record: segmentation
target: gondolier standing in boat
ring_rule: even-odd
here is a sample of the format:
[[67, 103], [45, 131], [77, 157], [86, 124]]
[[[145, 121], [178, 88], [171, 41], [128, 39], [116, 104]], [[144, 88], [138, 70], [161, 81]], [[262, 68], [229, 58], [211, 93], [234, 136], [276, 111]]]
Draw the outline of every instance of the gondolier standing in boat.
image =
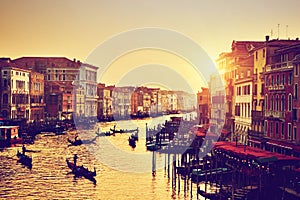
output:
[[74, 154], [74, 158], [73, 156], [74, 162], [74, 171], [75, 169], [77, 165], [76, 166], [77, 162], [77, 157], [78, 159], [77, 154]]
[[22, 151], [23, 155], [25, 155], [26, 149], [25, 145], [23, 143], [22, 147]]

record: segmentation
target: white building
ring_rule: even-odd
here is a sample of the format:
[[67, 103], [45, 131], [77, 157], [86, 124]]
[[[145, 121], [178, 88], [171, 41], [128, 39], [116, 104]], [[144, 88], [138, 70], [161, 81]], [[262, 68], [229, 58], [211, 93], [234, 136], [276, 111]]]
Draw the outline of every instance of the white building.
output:
[[84, 89], [84, 116], [87, 117], [97, 117], [98, 96], [97, 95], [97, 69], [99, 68], [88, 64], [82, 63], [80, 68], [79, 77], [79, 85], [83, 87]]
[[0, 61], [1, 77], [1, 88], [0, 92], [1, 96], [1, 117], [6, 118], [10, 118], [14, 119], [19, 118], [24, 118], [29, 119], [30, 115], [30, 97], [29, 93], [30, 89], [30, 70], [27, 70], [19, 68], [8, 59], [5, 61]]

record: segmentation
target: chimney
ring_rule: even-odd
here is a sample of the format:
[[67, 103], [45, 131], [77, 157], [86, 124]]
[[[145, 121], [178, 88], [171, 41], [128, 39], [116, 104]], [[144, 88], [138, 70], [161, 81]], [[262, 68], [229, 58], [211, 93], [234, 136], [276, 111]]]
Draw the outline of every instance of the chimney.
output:
[[299, 38], [297, 36], [296, 41], [299, 41]]
[[269, 35], [267, 35], [265, 37], [267, 43], [269, 40]]

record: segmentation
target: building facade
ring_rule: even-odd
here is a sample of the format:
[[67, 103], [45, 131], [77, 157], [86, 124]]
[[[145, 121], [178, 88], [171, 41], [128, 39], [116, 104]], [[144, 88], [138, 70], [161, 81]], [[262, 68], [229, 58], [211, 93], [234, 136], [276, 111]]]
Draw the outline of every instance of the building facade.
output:
[[19, 119], [24, 118], [28, 120], [30, 119], [30, 71], [20, 68], [9, 59], [0, 61], [1, 69], [1, 92], [0, 90], [1, 96], [1, 117], [7, 119]]

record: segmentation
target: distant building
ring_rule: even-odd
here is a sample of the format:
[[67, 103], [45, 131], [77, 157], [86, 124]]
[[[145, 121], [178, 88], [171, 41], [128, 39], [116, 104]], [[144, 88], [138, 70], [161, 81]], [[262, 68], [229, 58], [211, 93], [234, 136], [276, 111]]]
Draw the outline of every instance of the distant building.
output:
[[[54, 106], [46, 106], [45, 114], [48, 118], [49, 116], [63, 119], [67, 116], [70, 120], [73, 116], [73, 112], [81, 117], [97, 117], [97, 111], [97, 67], [78, 61], [69, 59], [64, 57], [21, 57], [12, 61], [21, 67], [26, 69], [30, 69], [35, 72], [41, 73], [44, 75], [45, 85], [54, 91], [58, 86], [60, 89], [54, 92], [50, 92], [46, 88], [45, 93], [45, 103], [48, 104], [47, 100], [51, 100], [50, 104]], [[48, 110], [53, 107], [57, 107], [58, 111], [54, 117], [55, 112], [52, 110]], [[84, 110], [82, 110], [81, 106], [82, 102], [84, 105]], [[84, 94], [84, 99], [80, 96]], [[76, 89], [80, 90], [77, 92], [74, 90]], [[53, 102], [57, 102], [56, 106]], [[80, 99], [80, 102], [75, 102]], [[59, 96], [54, 96], [59, 94]], [[68, 104], [72, 103], [72, 105]]]
[[99, 83], [97, 86], [98, 103], [97, 116], [98, 120], [112, 120], [113, 114], [113, 102], [112, 93], [115, 87], [116, 86], [105, 86], [105, 84]]
[[0, 89], [1, 101], [1, 109], [0, 116], [5, 119], [21, 119], [21, 118], [29, 120], [30, 118], [30, 70], [26, 70], [18, 67], [16, 64], [12, 63], [10, 59], [1, 59], [0, 61], [1, 91]]
[[30, 74], [30, 120], [36, 122], [45, 120], [44, 119], [45, 106], [44, 97], [44, 76], [43, 74], [31, 71]]
[[210, 98], [209, 89], [207, 88], [201, 87], [202, 91], [197, 93], [197, 111], [199, 122], [199, 124], [209, 124], [210, 114]]
[[113, 117], [116, 119], [120, 119], [129, 118], [131, 113], [131, 96], [135, 89], [136, 88], [132, 87], [128, 86], [130, 87], [115, 87], [113, 91], [112, 90], [113, 105], [112, 103], [113, 111]]

